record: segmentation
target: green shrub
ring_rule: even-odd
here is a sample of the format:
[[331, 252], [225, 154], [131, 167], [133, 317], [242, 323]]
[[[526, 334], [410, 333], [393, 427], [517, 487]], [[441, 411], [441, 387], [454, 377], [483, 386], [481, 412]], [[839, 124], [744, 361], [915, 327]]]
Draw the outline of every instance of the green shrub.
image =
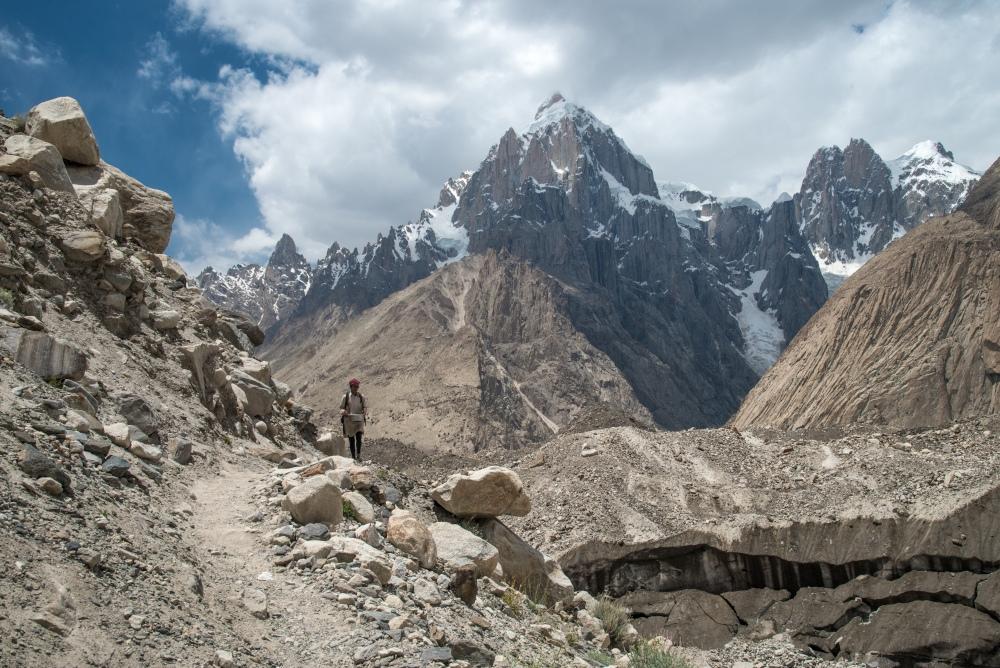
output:
[[630, 622], [631, 610], [606, 596], [601, 596], [597, 600], [593, 615], [602, 622], [603, 628], [609, 635], [614, 645], [620, 645], [623, 633]]
[[0, 305], [9, 310], [13, 309], [14, 305], [14, 297], [13, 293], [9, 290], [4, 288], [0, 288]]
[[343, 515], [345, 519], [349, 519], [351, 520], [358, 521], [359, 519], [354, 507], [345, 500], [343, 500], [342, 505]]
[[501, 599], [512, 616], [519, 619], [524, 615], [523, 596], [513, 587], [509, 587], [501, 594]]
[[26, 123], [26, 116], [23, 114], [17, 114], [11, 119], [14, 123], [14, 127], [15, 131], [20, 133], [25, 131]]
[[648, 641], [640, 641], [629, 653], [632, 668], [691, 668], [691, 664], [682, 657], [672, 654], [667, 650], [658, 645]]

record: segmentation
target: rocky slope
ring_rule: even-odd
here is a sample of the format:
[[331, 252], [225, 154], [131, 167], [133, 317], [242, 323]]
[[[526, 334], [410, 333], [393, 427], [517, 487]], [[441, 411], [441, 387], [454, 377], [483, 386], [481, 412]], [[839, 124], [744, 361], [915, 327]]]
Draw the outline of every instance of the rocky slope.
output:
[[[277, 329], [265, 352], [282, 375], [290, 368], [320, 408], [327, 411], [336, 399], [339, 377], [305, 372], [310, 357], [320, 350], [344, 350], [342, 360], [325, 371], [357, 376], [357, 368], [379, 369], [376, 388], [388, 387], [381, 328], [364, 332], [352, 324], [350, 340], [339, 341], [339, 332], [367, 308], [383, 309], [363, 322], [381, 323], [394, 306], [381, 303], [387, 296], [470, 254], [503, 253], [546, 274], [562, 290], [560, 313], [572, 331], [618, 368], [614, 372], [629, 384], [630, 392], [612, 391], [618, 409], [635, 412], [633, 404], [620, 398], [633, 395], [658, 424], [669, 426], [718, 424], [728, 416], [742, 396], [827, 295], [815, 262], [792, 221], [792, 206], [783, 202], [764, 212], [748, 203], [707, 201], [699, 219], [675, 214], [676, 197], [660, 194], [649, 167], [592, 114], [557, 95], [540, 107], [526, 133], [508, 130], [477, 170], [447, 184], [436, 208], [424, 211], [418, 223], [393, 230], [360, 253], [334, 245], [315, 273], [312, 285], [295, 314]], [[566, 391], [546, 409], [539, 409], [540, 391], [531, 397], [536, 409], [526, 409], [520, 400], [498, 405], [491, 374], [479, 372], [486, 354], [457, 356], [470, 364], [460, 372], [467, 378], [480, 378], [476, 411], [490, 424], [510, 423], [509, 432], [536, 438], [565, 426], [579, 408], [606, 392], [586, 391], [572, 398]], [[478, 331], [485, 352], [507, 345], [533, 350], [532, 340], [492, 339], [492, 329]], [[509, 367], [511, 383], [529, 386], [542, 359]], [[405, 396], [394, 394], [386, 407], [422, 404], [425, 398], [415, 383]], [[441, 357], [466, 343], [437, 335], [431, 345]], [[542, 429], [521, 429], [540, 411], [551, 424]], [[491, 299], [477, 283], [465, 300]], [[435, 444], [425, 428], [418, 433], [423, 446]], [[532, 313], [547, 320], [545, 301]], [[564, 362], [547, 361], [553, 377]], [[480, 437], [469, 442], [475, 449], [489, 444]], [[508, 294], [517, 288], [500, 282]], [[575, 391], [591, 384], [570, 384]]]
[[228, 269], [225, 274], [220, 274], [211, 267], [207, 267], [198, 275], [196, 282], [211, 301], [232, 311], [244, 314], [252, 319], [265, 333], [280, 321], [285, 319], [295, 310], [310, 287], [313, 271], [306, 259], [299, 253], [292, 238], [285, 233], [280, 239], [265, 266], [238, 264]]
[[1000, 163], [993, 163], [956, 213], [927, 221], [895, 243], [853, 275], [805, 327], [782, 357], [748, 396], [731, 423], [736, 426], [767, 425], [784, 428], [807, 428], [863, 422], [913, 426], [938, 426], [962, 418], [996, 414], [1000, 408], [1000, 337], [996, 315], [1000, 310], [1000, 234], [996, 214], [1000, 196]]
[[801, 229], [833, 288], [894, 240], [930, 217], [952, 212], [964, 199], [979, 176], [977, 172], [955, 162], [953, 154], [937, 142], [923, 141], [892, 161], [884, 161], [864, 139], [852, 139], [845, 149], [834, 146], [820, 148], [810, 161], [800, 192], [795, 195], [796, 216]]

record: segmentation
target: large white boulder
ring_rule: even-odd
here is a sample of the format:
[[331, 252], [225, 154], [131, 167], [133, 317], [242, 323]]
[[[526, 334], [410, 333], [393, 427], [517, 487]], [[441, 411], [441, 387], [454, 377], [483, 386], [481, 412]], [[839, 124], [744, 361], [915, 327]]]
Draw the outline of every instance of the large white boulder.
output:
[[522, 481], [515, 472], [507, 468], [496, 466], [490, 466], [470, 473], [466, 475], [458, 474], [450, 476], [447, 481], [431, 491], [431, 498], [455, 516], [468, 518], [481, 517], [497, 517], [503, 515], [523, 516], [529, 513], [531, 507], [530, 501], [524, 491]]
[[103, 232], [97, 229], [88, 228], [66, 231], [59, 239], [59, 245], [69, 260], [82, 263], [90, 263], [95, 262], [103, 258], [106, 250], [105, 243], [106, 238]]
[[38, 104], [28, 112], [25, 127], [27, 134], [45, 141], [55, 146], [64, 160], [86, 165], [97, 165], [100, 159], [99, 149], [91, 127], [79, 103], [72, 97], [59, 97]]
[[411, 511], [397, 509], [392, 512], [387, 525], [387, 540], [398, 549], [416, 558], [424, 569], [429, 569], [433, 567], [437, 558], [436, 544], [432, 535], [429, 530]]
[[331, 526], [339, 524], [343, 518], [342, 499], [340, 489], [330, 480], [325, 476], [315, 476], [290, 489], [282, 501], [282, 508], [289, 512], [298, 524], [321, 523]]
[[464, 528], [456, 524], [445, 522], [437, 522], [430, 525], [429, 529], [433, 537], [439, 558], [444, 561], [447, 567], [452, 570], [456, 570], [472, 563], [475, 567], [477, 577], [485, 577], [491, 575], [497, 566], [499, 559], [499, 551], [487, 541]]
[[7, 154], [25, 159], [32, 170], [39, 174], [45, 187], [59, 191], [74, 193], [74, 189], [61, 155], [54, 145], [40, 139], [21, 134], [15, 134], [7, 138], [4, 143]]

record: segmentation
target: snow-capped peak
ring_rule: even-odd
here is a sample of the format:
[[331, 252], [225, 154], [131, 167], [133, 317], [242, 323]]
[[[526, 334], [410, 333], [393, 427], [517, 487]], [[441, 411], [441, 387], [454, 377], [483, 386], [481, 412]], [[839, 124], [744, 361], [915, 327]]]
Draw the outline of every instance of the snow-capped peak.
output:
[[918, 143], [897, 158], [887, 162], [892, 174], [894, 186], [905, 186], [907, 182], [916, 179], [931, 179], [953, 184], [963, 184], [978, 179], [981, 174], [973, 169], [955, 162], [953, 154], [939, 142], [927, 140]]
[[600, 131], [610, 131], [610, 127], [599, 120], [587, 109], [566, 100], [560, 93], [556, 92], [537, 109], [535, 117], [524, 134], [533, 134], [541, 132], [550, 126], [560, 124], [564, 118], [570, 118], [581, 132], [590, 126]]

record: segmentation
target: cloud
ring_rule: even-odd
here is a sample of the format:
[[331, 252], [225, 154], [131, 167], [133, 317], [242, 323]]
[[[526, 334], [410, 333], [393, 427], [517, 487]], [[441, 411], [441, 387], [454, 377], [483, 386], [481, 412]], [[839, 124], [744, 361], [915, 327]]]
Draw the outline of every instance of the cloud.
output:
[[209, 220], [194, 218], [188, 218], [178, 212], [173, 223], [171, 242], [171, 254], [181, 263], [192, 278], [210, 265], [221, 272], [238, 263], [265, 262], [277, 240], [267, 232], [259, 228], [254, 228], [241, 236]]
[[61, 58], [58, 49], [50, 46], [42, 46], [37, 43], [33, 34], [29, 31], [21, 31], [19, 35], [14, 33], [9, 27], [0, 26], [0, 58], [12, 61], [17, 64], [35, 67], [45, 66], [57, 61]]
[[616, 4], [570, 0], [442, 1], [376, 0], [275, 3], [268, 0], [175, 0], [175, 6], [196, 29], [237, 46], [267, 72], [224, 66], [215, 82], [174, 77], [173, 91], [211, 100], [217, 109], [219, 126], [244, 164], [270, 237], [291, 233], [309, 258], [316, 259], [332, 241], [358, 246], [389, 227], [415, 218], [422, 207], [433, 205], [443, 179], [476, 165], [509, 126], [524, 128], [539, 102], [556, 89], [591, 109], [652, 164], [659, 180], [689, 180], [723, 195], [748, 195], [767, 203], [782, 190], [797, 191], [809, 157], [820, 146], [864, 136], [889, 158], [925, 138], [940, 140], [962, 161], [985, 168], [1000, 147], [988, 145], [1000, 110], [1000, 94], [994, 84], [1000, 36], [1000, 5], [993, 3], [892, 2], [801, 0], [749, 3], [715, 0], [681, 4], [644, 0]]
[[159, 31], [146, 44], [145, 51], [149, 56], [141, 61], [136, 74], [141, 78], [157, 84], [170, 81], [182, 75], [177, 54]]

